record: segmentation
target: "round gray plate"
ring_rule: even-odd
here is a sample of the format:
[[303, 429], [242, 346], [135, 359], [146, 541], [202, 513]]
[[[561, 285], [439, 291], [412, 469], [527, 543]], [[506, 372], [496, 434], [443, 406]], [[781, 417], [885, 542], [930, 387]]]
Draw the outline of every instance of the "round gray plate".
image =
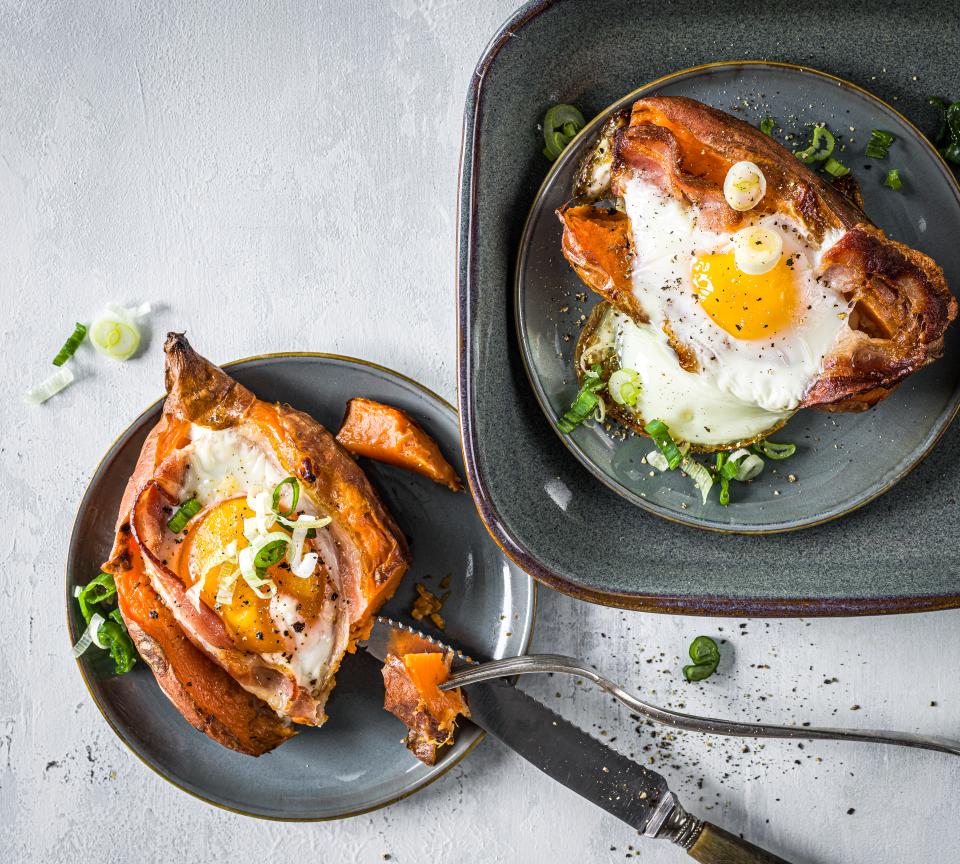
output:
[[[105, 653], [91, 650], [77, 662], [89, 690], [110, 726], [140, 759], [176, 786], [215, 805], [258, 817], [289, 820], [321, 820], [356, 814], [389, 804], [419, 789], [449, 769], [475, 745], [483, 733], [469, 723], [462, 724], [454, 746], [431, 768], [421, 763], [403, 747], [404, 726], [384, 709], [380, 664], [362, 651], [345, 659], [328, 706], [329, 722], [320, 729], [303, 728], [299, 735], [258, 759], [231, 752], [190, 727], [166, 698], [142, 662], [127, 676], [113, 676]], [[524, 653], [532, 631], [535, 606], [534, 582], [506, 560], [485, 530], [468, 493], [454, 494], [419, 475], [364, 460], [364, 468], [412, 544], [413, 566], [384, 613], [407, 620], [417, 581], [437, 590], [443, 576], [451, 576], [450, 595], [444, 607], [445, 638], [474, 657], [497, 658]], [[338, 430], [348, 398], [364, 395], [410, 412], [438, 442], [453, 466], [464, 476], [456, 413], [447, 403], [418, 384], [392, 371], [362, 361], [326, 355], [270, 355], [229, 364], [230, 374], [264, 400], [287, 402], [311, 414], [329, 429]], [[110, 550], [118, 503], [146, 435], [160, 415], [159, 402], [143, 413], [119, 439], [100, 464], [81, 503], [69, 547], [66, 577], [68, 625], [72, 642], [78, 638], [84, 626], [72, 596], [74, 586], [90, 580]]]
[[[890, 236], [927, 253], [941, 265], [955, 291], [960, 282], [960, 190], [948, 168], [917, 129], [892, 108], [862, 89], [821, 72], [774, 63], [721, 63], [686, 70], [656, 81], [626, 96], [595, 118], [554, 165], [537, 195], [524, 230], [517, 265], [515, 295], [517, 325], [524, 363], [540, 405], [553, 425], [578, 391], [572, 358], [582, 314], [588, 314], [596, 299], [568, 266], [560, 251], [562, 229], [554, 211], [569, 199], [573, 172], [595, 139], [600, 124], [614, 111], [649, 93], [690, 96], [756, 124], [767, 114], [778, 119], [775, 137], [783, 143], [786, 132], [795, 135], [793, 146], [810, 138], [805, 125], [824, 121], [837, 134], [838, 158], [850, 167], [862, 186], [867, 214]], [[797, 443], [798, 454], [783, 463], [768, 462], [764, 473], [750, 485], [733, 484], [730, 507], [720, 507], [715, 493], [704, 506], [692, 483], [677, 472], [651, 475], [640, 460], [650, 449], [650, 440], [633, 436], [618, 442], [594, 424], [581, 426], [568, 436], [556, 431], [568, 448], [597, 478], [625, 498], [657, 515], [696, 527], [744, 533], [771, 533], [811, 526], [850, 512], [891, 488], [927, 454], [955, 416], [960, 400], [957, 336], [949, 332], [945, 357], [910, 378], [879, 406], [863, 414], [831, 414], [810, 410], [801, 411], [773, 439]], [[886, 129], [897, 138], [886, 161], [868, 160], [862, 154], [872, 127]], [[898, 167], [905, 184], [897, 193], [882, 185], [887, 169]], [[576, 294], [587, 293], [587, 302], [577, 302]], [[788, 473], [799, 479], [787, 483]]]

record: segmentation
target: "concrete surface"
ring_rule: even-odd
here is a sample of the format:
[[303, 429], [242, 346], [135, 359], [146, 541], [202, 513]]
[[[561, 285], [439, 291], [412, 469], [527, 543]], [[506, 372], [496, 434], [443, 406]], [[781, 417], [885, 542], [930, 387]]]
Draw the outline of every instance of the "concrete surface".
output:
[[[166, 785], [120, 746], [87, 696], [68, 652], [62, 609], [63, 566], [70, 526], [87, 478], [117, 433], [161, 391], [158, 338], [171, 327], [186, 328], [202, 351], [219, 361], [274, 350], [317, 349], [366, 357], [403, 371], [453, 399], [455, 363], [454, 272], [455, 196], [462, 104], [472, 63], [515, 1], [481, 2], [143, 4], [2, 0], [0, 8], [0, 290], [4, 306], [0, 385], [7, 416], [0, 455], [3, 510], [11, 532], [0, 546], [0, 858], [3, 862], [321, 860], [335, 862], [481, 862], [680, 861], [681, 852], [638, 839], [635, 832], [559, 787], [489, 739], [436, 785], [386, 810], [330, 824], [271, 825], [212, 809]], [[535, 648], [580, 655], [651, 698], [696, 710], [757, 718], [891, 727], [960, 736], [956, 657], [960, 655], [958, 613], [861, 620], [751, 622], [646, 616], [589, 606], [543, 591]], [[528, 687], [563, 713], [666, 771], [689, 809], [750, 836], [794, 862], [946, 862], [960, 859], [955, 819], [960, 759], [857, 745], [736, 742], [657, 734], [638, 725], [606, 698], [571, 681], [544, 680]], [[81, 354], [82, 381], [41, 409], [23, 410], [19, 391], [48, 370], [49, 359], [77, 318], [89, 318], [107, 299], [161, 303], [144, 356], [121, 367]], [[682, 682], [680, 654], [699, 632], [728, 638], [720, 674], [698, 687]]]

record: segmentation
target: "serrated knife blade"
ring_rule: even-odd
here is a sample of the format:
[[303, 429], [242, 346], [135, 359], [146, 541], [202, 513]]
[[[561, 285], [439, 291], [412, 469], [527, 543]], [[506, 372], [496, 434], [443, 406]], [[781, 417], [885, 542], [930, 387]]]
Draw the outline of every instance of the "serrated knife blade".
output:
[[[664, 776], [620, 754], [504, 680], [494, 680], [464, 686], [472, 721], [543, 772], [649, 837], [669, 839], [704, 864], [721, 864], [731, 861], [753, 864], [783, 864], [787, 862], [685, 812], [669, 788]], [[470, 656], [408, 625], [378, 615], [369, 638], [359, 644], [382, 663], [400, 640], [414, 638], [443, 651], [455, 653], [454, 665], [476, 662]]]

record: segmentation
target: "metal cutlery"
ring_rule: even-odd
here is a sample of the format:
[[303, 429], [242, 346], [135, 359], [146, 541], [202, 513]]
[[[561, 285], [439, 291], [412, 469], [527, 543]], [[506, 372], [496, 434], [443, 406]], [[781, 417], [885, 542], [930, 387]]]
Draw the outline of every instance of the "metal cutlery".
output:
[[697, 716], [659, 707], [638, 698], [574, 658], [550, 654], [513, 657], [470, 666], [458, 670], [440, 688], [445, 689], [498, 679], [533, 673], [556, 673], [569, 674], [588, 679], [599, 686], [637, 714], [673, 728], [715, 735], [740, 737], [854, 741], [916, 748], [960, 755], [960, 741], [922, 735], [881, 730], [829, 728], [752, 723]]

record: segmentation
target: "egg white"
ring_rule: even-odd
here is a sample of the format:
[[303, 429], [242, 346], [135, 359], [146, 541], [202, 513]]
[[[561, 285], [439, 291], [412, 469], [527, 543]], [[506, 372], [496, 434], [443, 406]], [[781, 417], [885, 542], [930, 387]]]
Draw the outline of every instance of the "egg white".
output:
[[[624, 185], [624, 206], [632, 227], [634, 250], [632, 278], [634, 295], [649, 318], [649, 324], [636, 324], [624, 315], [616, 315], [612, 336], [621, 367], [638, 371], [643, 387], [636, 410], [645, 420], [662, 419], [677, 439], [711, 447], [751, 439], [778, 425], [796, 409], [822, 369], [823, 360], [848, 327], [849, 302], [815, 276], [823, 255], [844, 233], [833, 230], [818, 244], [796, 223], [781, 214], [759, 216], [750, 222], [778, 231], [783, 240], [784, 255], [793, 258], [793, 272], [801, 313], [795, 324], [761, 340], [737, 340], [711, 320], [695, 294], [690, 270], [696, 256], [731, 251], [731, 235], [701, 228], [698, 208], [663, 194], [658, 187], [634, 177]], [[699, 368], [695, 374], [684, 370], [663, 329], [667, 322], [677, 340], [695, 353]]]

